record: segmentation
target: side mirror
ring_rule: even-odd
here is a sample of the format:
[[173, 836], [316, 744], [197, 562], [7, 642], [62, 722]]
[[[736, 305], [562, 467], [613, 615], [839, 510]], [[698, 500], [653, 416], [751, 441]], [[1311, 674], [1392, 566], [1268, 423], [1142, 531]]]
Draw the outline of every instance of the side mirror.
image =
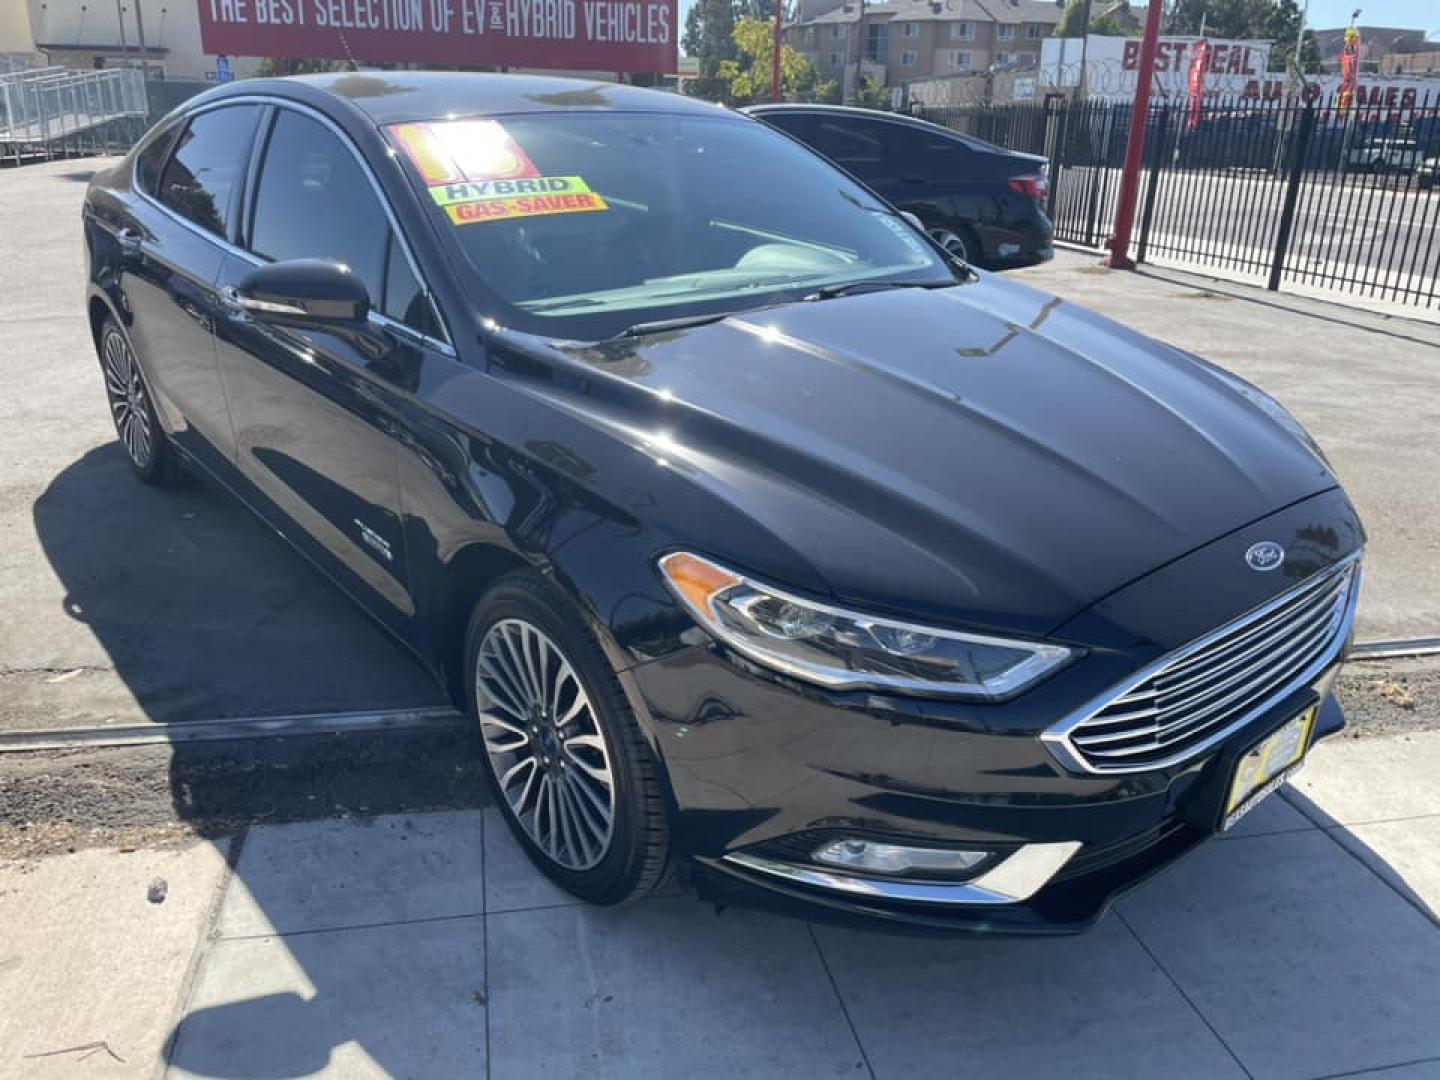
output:
[[365, 324], [370, 308], [368, 291], [362, 281], [346, 266], [337, 262], [315, 259], [296, 259], [268, 264], [252, 270], [232, 290], [227, 290], [224, 300], [233, 308], [263, 322], [300, 328], [331, 329], [353, 329]]
[[911, 212], [902, 210], [899, 215], [907, 221], [919, 231], [925, 231], [922, 221], [918, 216]]

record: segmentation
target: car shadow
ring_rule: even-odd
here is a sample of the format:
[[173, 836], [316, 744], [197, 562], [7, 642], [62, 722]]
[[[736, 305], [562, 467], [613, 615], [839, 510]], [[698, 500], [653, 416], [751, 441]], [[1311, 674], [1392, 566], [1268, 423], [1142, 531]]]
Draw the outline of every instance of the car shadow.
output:
[[[191, 480], [168, 490], [137, 483], [117, 443], [88, 452], [54, 478], [33, 505], [34, 525], [45, 556], [64, 590], [64, 617], [84, 623], [107, 652], [115, 672], [150, 723], [179, 724], [196, 720], [445, 705], [448, 699], [429, 673], [275, 534], [215, 482]], [[75, 703], [61, 702], [56, 708], [85, 715], [85, 681], [75, 680]]]

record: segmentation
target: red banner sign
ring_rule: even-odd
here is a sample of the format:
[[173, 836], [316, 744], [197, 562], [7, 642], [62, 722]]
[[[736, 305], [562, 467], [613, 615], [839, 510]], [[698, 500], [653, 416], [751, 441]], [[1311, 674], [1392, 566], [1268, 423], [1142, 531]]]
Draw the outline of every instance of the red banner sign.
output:
[[1210, 51], [1210, 42], [1203, 38], [1196, 43], [1192, 53], [1188, 81], [1189, 106], [1186, 126], [1188, 130], [1195, 130], [1199, 125], [1203, 112], [1204, 98], [1206, 90], [1205, 78], [1209, 63]]
[[678, 0], [198, 0], [203, 49], [213, 54], [303, 59], [353, 60], [358, 63], [404, 62], [453, 66], [495, 66], [637, 73], [671, 73], [677, 69]]
[[1358, 76], [1360, 39], [1358, 30], [1352, 26], [1345, 29], [1344, 42], [1340, 59], [1342, 75], [1341, 85], [1337, 98], [1337, 105], [1340, 111], [1348, 111], [1353, 105]]

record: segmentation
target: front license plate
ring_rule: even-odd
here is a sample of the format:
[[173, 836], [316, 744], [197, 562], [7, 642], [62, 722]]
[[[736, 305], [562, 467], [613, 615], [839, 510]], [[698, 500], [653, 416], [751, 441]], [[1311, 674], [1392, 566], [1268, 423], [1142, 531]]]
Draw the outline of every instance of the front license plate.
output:
[[1221, 825], [1221, 832], [1229, 829], [1298, 770], [1308, 749], [1319, 707], [1312, 706], [1283, 725], [1249, 750], [1239, 761], [1232, 780]]

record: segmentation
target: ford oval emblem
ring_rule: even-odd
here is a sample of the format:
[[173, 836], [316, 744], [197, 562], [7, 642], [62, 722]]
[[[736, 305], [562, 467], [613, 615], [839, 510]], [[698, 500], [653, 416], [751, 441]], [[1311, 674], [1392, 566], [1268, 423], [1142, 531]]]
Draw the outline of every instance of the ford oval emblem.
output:
[[1282, 565], [1285, 555], [1285, 548], [1276, 541], [1262, 541], [1250, 546], [1245, 555], [1245, 559], [1250, 568], [1258, 572], [1266, 572], [1274, 570]]

